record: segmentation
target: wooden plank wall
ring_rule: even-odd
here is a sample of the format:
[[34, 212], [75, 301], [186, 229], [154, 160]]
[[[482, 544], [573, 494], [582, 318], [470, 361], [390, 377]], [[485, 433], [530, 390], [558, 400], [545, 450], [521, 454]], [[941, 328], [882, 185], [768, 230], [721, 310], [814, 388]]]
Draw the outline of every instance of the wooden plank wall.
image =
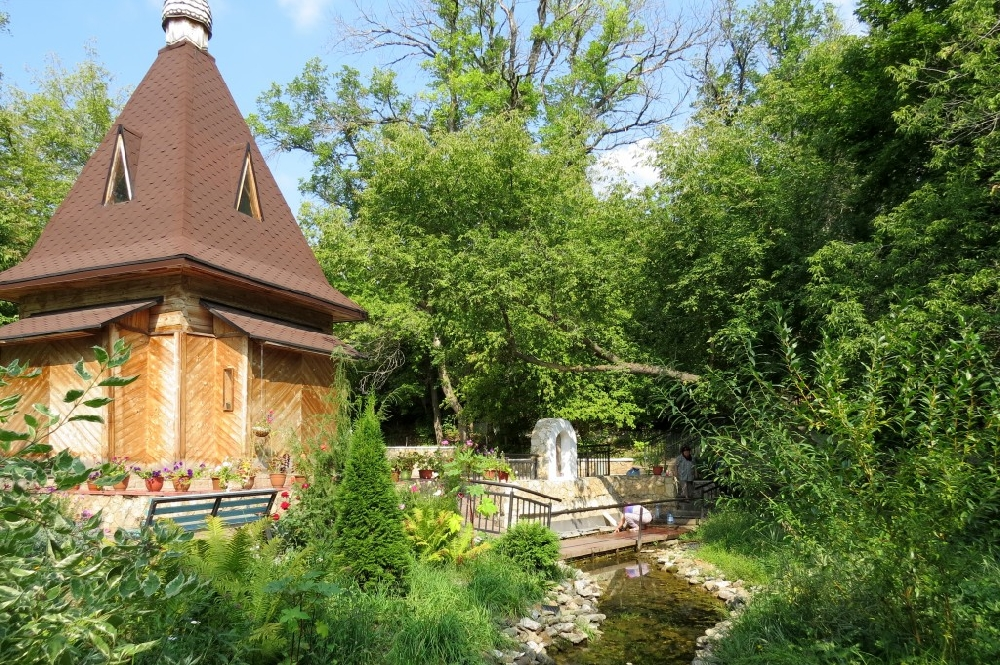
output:
[[148, 323], [148, 311], [130, 316], [124, 323], [128, 328], [116, 325], [110, 326], [109, 334], [112, 344], [118, 339], [122, 339], [132, 347], [129, 361], [115, 372], [118, 376], [138, 376], [136, 380], [127, 386], [110, 389], [109, 396], [113, 398], [109, 428], [111, 444], [110, 455], [126, 456], [136, 464], [146, 464], [163, 461], [149, 447], [150, 441], [147, 430], [149, 417], [149, 366], [150, 339], [148, 335], [136, 330], [146, 330]]
[[215, 341], [212, 337], [185, 335], [184, 340], [185, 347], [183, 357], [183, 388], [184, 458], [188, 461], [216, 462], [220, 452], [214, 440], [215, 430], [214, 425], [220, 399], [215, 399], [214, 381], [215, 369], [214, 349]]
[[[253, 446], [247, 433], [248, 427], [248, 356], [249, 341], [246, 336], [217, 318], [214, 325], [215, 341], [215, 389], [213, 396], [218, 416], [215, 423], [215, 438], [220, 449], [229, 452], [223, 457], [248, 456], [253, 454]], [[234, 376], [233, 397], [233, 410], [228, 412], [223, 409], [223, 376], [226, 368], [232, 368]]]
[[178, 334], [152, 336], [149, 340], [146, 371], [147, 375], [146, 389], [147, 401], [146, 456], [157, 463], [168, 464], [180, 458], [178, 409], [180, 393], [180, 383], [178, 345]]
[[331, 358], [312, 354], [302, 354], [300, 375], [302, 388], [300, 420], [301, 418], [301, 440], [308, 442], [316, 440], [323, 428], [329, 425], [326, 421], [331, 415], [330, 395], [334, 372], [334, 363]]
[[[26, 425], [23, 418], [24, 414], [38, 415], [31, 407], [37, 403], [48, 404], [50, 390], [49, 379], [49, 371], [45, 364], [48, 352], [48, 345], [41, 343], [34, 344], [13, 345], [0, 348], [0, 360], [5, 366], [16, 360], [40, 370], [40, 375], [34, 378], [11, 380], [10, 385], [3, 389], [4, 395], [13, 394], [21, 394], [18, 412], [8, 421], [8, 427], [18, 431], [25, 431]], [[12, 451], [20, 450], [25, 444], [14, 442], [11, 447]]]
[[[85, 360], [85, 368], [94, 375], [98, 372], [99, 366], [90, 347], [103, 344], [103, 340], [96, 336], [90, 337], [54, 340], [46, 344], [47, 350], [45, 362], [48, 366], [48, 406], [67, 417], [67, 406], [62, 400], [69, 390], [84, 388], [84, 381], [75, 373], [74, 366], [81, 358]], [[57, 450], [68, 448], [89, 461], [103, 460], [108, 456], [106, 432], [106, 424], [79, 421], [67, 422], [52, 432], [48, 442]], [[98, 414], [107, 419], [109, 408], [91, 409], [82, 406], [75, 414]], [[104, 393], [96, 392], [92, 396], [99, 396]]]
[[274, 419], [271, 425], [273, 433], [267, 444], [276, 450], [287, 450], [298, 442], [308, 442], [314, 439], [325, 415], [331, 411], [327, 397], [332, 383], [334, 364], [332, 359], [317, 354], [305, 353], [264, 345], [263, 371], [261, 375], [261, 343], [251, 340], [250, 416], [250, 426], [265, 416], [269, 409], [274, 409]]

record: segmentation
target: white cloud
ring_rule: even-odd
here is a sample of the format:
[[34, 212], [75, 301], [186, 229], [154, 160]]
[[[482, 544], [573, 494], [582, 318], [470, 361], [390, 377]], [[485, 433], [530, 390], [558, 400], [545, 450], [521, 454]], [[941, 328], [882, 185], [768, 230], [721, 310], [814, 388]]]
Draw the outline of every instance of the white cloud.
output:
[[591, 170], [590, 179], [595, 191], [600, 195], [616, 184], [624, 182], [634, 189], [639, 190], [658, 181], [659, 173], [653, 162], [655, 155], [652, 145], [652, 139], [646, 138], [629, 145], [618, 147], [603, 154]]
[[290, 14], [297, 28], [301, 30], [307, 30], [319, 24], [321, 18], [324, 12], [332, 2], [332, 0], [278, 0], [278, 3], [281, 8]]

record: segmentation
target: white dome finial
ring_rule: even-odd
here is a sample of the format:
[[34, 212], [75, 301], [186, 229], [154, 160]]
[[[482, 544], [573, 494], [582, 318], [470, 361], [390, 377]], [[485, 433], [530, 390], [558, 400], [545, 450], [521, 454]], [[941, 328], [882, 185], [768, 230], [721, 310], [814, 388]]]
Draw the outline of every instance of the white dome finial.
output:
[[166, 34], [166, 43], [169, 45], [186, 39], [202, 49], [206, 49], [208, 42], [212, 35], [212, 16], [207, 0], [164, 0], [162, 16], [162, 26]]

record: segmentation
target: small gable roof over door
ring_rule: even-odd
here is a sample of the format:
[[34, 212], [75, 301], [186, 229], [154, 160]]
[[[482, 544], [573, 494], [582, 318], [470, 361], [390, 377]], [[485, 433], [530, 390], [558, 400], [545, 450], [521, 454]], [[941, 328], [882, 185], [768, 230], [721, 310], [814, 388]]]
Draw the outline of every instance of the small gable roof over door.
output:
[[253, 339], [295, 349], [329, 356], [339, 347], [350, 356], [360, 357], [357, 351], [334, 336], [317, 330], [294, 325], [260, 315], [202, 300], [203, 305], [214, 315]]
[[29, 342], [48, 338], [90, 334], [98, 331], [106, 324], [138, 311], [150, 308], [160, 302], [154, 299], [69, 310], [65, 310], [36, 315], [18, 320], [0, 328], [0, 344], [16, 342]]
[[[185, 39], [160, 50], [158, 56], [24, 261], [0, 274], [0, 298], [16, 301], [33, 286], [57, 284], [89, 277], [136, 273], [146, 267], [183, 266], [254, 284], [256, 288], [303, 295], [313, 308], [330, 314], [334, 321], [363, 320], [367, 315], [357, 304], [330, 286], [285, 201], [211, 55]], [[129, 162], [130, 200], [107, 200], [108, 180], [122, 134]], [[258, 219], [237, 209], [247, 159], [252, 163], [254, 192], [259, 209]], [[141, 140], [141, 155], [129, 154], [128, 136]]]

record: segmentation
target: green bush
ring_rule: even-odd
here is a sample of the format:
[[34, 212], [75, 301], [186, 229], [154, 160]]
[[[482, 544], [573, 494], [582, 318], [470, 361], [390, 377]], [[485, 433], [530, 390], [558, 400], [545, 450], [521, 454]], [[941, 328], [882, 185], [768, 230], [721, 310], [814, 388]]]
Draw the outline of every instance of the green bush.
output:
[[[723, 460], [724, 480], [744, 514], [722, 515], [721, 520], [743, 520], [760, 512], [772, 528], [761, 530], [753, 519], [741, 535], [738, 523], [707, 525], [704, 538], [743, 554], [779, 546], [791, 564], [767, 600], [748, 613], [746, 628], [734, 631], [732, 642], [742, 644], [739, 656], [726, 650], [726, 662], [791, 662], [786, 654], [799, 654], [805, 662], [990, 662], [1000, 650], [996, 635], [980, 627], [998, 624], [1000, 607], [978, 590], [995, 588], [997, 582], [982, 570], [996, 561], [995, 544], [1000, 534], [1000, 498], [996, 481], [1000, 460], [1000, 371], [981, 335], [960, 319], [938, 321], [934, 330], [906, 323], [907, 311], [861, 331], [835, 331], [810, 356], [800, 356], [788, 325], [779, 325], [779, 362], [768, 363], [748, 347], [748, 364], [741, 376], [719, 375], [694, 390], [693, 399], [674, 411], [682, 419], [704, 406], [704, 418], [692, 422], [701, 432], [705, 451]], [[728, 420], [716, 416], [720, 401], [731, 409]], [[699, 401], [698, 391], [712, 394], [709, 400]]]
[[363, 412], [354, 424], [351, 447], [338, 496], [338, 512], [335, 524], [334, 554], [362, 588], [368, 589], [384, 584], [403, 593], [408, 587], [408, 576], [412, 561], [412, 551], [402, 525], [402, 513], [399, 509], [395, 490], [391, 479], [384, 441], [374, 409], [373, 401], [369, 399]]
[[535, 522], [518, 522], [493, 543], [493, 549], [497, 554], [508, 557], [524, 570], [547, 579], [554, 579], [560, 574], [557, 564], [560, 555], [559, 538], [553, 531]]

